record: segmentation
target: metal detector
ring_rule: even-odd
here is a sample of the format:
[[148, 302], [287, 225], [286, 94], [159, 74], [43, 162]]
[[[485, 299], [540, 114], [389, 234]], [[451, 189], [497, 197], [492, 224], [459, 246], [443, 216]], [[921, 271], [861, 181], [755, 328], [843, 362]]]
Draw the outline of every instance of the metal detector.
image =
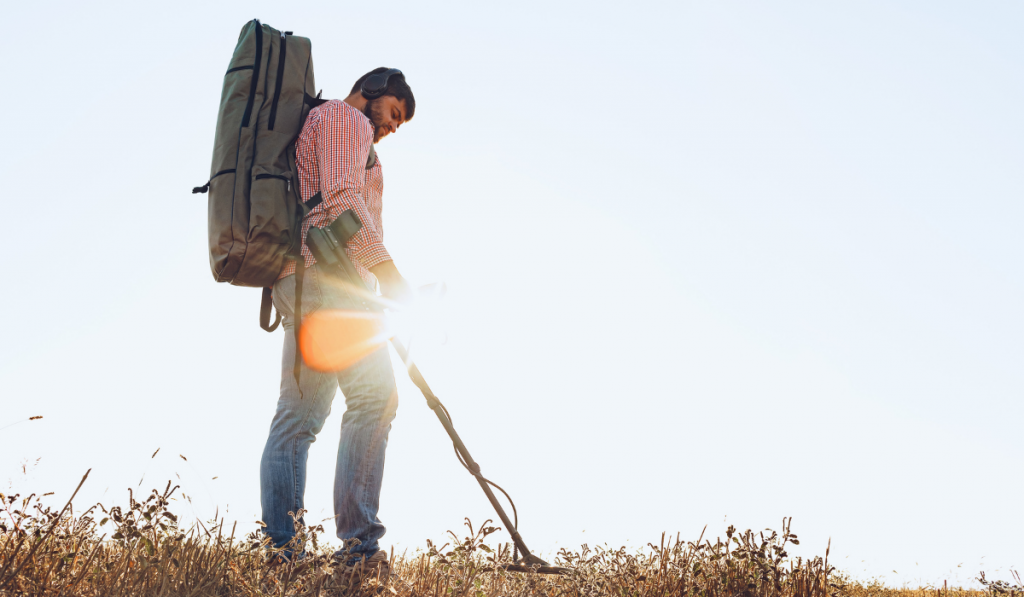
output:
[[[405, 364], [411, 379], [425, 397], [428, 407], [433, 411], [451, 439], [460, 462], [474, 476], [505, 528], [509, 531], [514, 544], [521, 557], [515, 559], [513, 564], [503, 566], [507, 571], [534, 572], [548, 574], [563, 574], [569, 570], [565, 568], [552, 566], [545, 561], [531, 553], [517, 529], [517, 523], [511, 521], [490, 487], [499, 488], [515, 509], [514, 503], [505, 491], [482, 475], [480, 466], [472, 457], [454, 427], [446, 408], [434, 394], [416, 365], [412, 360], [407, 349], [397, 337], [391, 337], [390, 341]], [[323, 267], [336, 272], [338, 276], [356, 288], [364, 288], [363, 282], [344, 250], [345, 243], [361, 229], [361, 223], [353, 210], [346, 210], [329, 226], [321, 228], [310, 227], [307, 236], [307, 244], [319, 264]]]

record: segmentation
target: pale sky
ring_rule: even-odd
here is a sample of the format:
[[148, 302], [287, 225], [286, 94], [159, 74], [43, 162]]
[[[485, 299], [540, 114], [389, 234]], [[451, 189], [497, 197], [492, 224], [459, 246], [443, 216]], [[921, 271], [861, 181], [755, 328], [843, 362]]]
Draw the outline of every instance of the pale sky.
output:
[[[45, 418], [0, 431], [0, 489], [68, 496], [88, 468], [93, 472], [76, 503], [123, 501], [144, 474], [143, 491], [177, 478], [204, 520], [218, 510], [248, 533], [259, 516], [258, 463], [277, 397], [283, 336], [258, 329], [259, 291], [213, 283], [206, 255], [206, 198], [189, 192], [208, 178], [220, 83], [240, 29], [252, 17], [312, 39], [317, 84], [327, 98], [343, 98], [358, 75], [382, 65], [402, 68], [418, 99], [416, 118], [377, 147], [385, 175], [385, 244], [413, 283], [446, 282], [446, 344], [422, 347], [421, 366], [484, 471], [516, 498], [523, 537], [542, 557], [585, 542], [640, 547], [667, 532], [691, 539], [724, 535], [726, 527], [777, 529], [786, 515], [803, 542], [793, 555], [822, 555], [831, 537], [831, 561], [860, 578], [880, 577], [889, 584], [970, 583], [980, 569], [997, 579], [1024, 565], [1022, 495], [1024, 359], [1024, 175], [1024, 5], [1012, 2], [520, 2], [511, 3], [25, 3], [5, 9], [2, 175], [7, 271], [0, 307], [5, 316], [0, 427], [37, 414]], [[381, 544], [412, 550], [462, 524], [494, 516], [481, 492], [456, 461], [442, 428], [399, 368], [401, 405], [390, 440], [380, 516], [389, 529]], [[309, 461], [308, 521], [328, 518], [342, 399], [340, 395]]]

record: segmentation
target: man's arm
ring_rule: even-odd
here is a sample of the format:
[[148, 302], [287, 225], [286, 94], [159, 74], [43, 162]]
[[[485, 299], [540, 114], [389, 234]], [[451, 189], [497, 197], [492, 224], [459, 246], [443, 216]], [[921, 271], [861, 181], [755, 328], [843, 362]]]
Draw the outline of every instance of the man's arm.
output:
[[322, 132], [317, 135], [316, 153], [318, 158], [324, 204], [332, 220], [347, 209], [353, 209], [362, 224], [359, 232], [350, 239], [347, 244], [351, 257], [371, 271], [380, 283], [382, 292], [385, 297], [402, 302], [410, 300], [412, 296], [411, 288], [400, 274], [383, 244], [381, 232], [376, 229], [360, 190], [365, 172], [365, 165], [373, 139], [373, 129], [369, 124], [347, 114], [343, 106], [331, 107], [334, 112], [321, 119]]
[[373, 140], [373, 130], [371, 125], [359, 116], [348, 113], [344, 106], [334, 106], [329, 104], [320, 108], [330, 108], [326, 114], [321, 113], [320, 129], [316, 139], [316, 148], [320, 177], [320, 187], [324, 201], [323, 206], [332, 221], [347, 209], [353, 210], [362, 224], [360, 231], [348, 241], [347, 245], [352, 258], [365, 268], [370, 269], [383, 262], [392, 260], [382, 241], [382, 234], [375, 226], [361, 192], [365, 171], [366, 160]]

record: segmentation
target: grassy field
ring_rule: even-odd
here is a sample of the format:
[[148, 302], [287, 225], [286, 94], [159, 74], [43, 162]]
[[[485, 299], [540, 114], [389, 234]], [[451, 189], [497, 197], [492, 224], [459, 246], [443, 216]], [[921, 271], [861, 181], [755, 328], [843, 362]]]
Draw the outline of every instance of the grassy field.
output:
[[258, 531], [242, 536], [222, 523], [198, 524], [184, 530], [168, 507], [176, 489], [170, 485], [140, 498], [130, 494], [127, 508], [96, 506], [78, 513], [73, 506], [74, 495], [59, 512], [43, 505], [36, 496], [0, 495], [0, 595], [59, 596], [241, 596], [390, 595], [404, 597], [514, 597], [520, 595], [654, 597], [666, 596], [819, 597], [848, 595], [852, 597], [957, 597], [989, 594], [1024, 595], [1019, 586], [991, 582], [986, 592], [957, 589], [896, 589], [850, 582], [828, 563], [828, 552], [809, 560], [788, 557], [787, 547], [799, 541], [785, 520], [779, 532], [737, 532], [730, 526], [725, 540], [662, 538], [638, 553], [584, 545], [577, 551], [560, 550], [555, 565], [570, 569], [563, 576], [508, 572], [501, 567], [513, 561], [508, 546], [489, 547], [488, 536], [499, 531], [488, 522], [476, 528], [467, 520], [465, 533], [452, 533], [447, 545], [428, 544], [422, 552], [402, 557], [391, 554], [391, 578], [359, 570], [351, 574], [334, 565], [332, 555], [339, 546], [323, 542], [323, 527], [296, 526], [308, 556], [300, 561], [268, 565], [272, 555]]

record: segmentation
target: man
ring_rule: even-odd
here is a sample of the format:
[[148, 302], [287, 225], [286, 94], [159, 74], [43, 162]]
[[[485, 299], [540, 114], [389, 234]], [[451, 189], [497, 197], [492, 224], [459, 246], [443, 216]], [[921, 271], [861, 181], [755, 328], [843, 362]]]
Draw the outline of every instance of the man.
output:
[[[377, 544], [386, 529], [377, 517], [388, 434], [397, 409], [397, 392], [389, 354], [385, 346], [338, 374], [321, 374], [302, 365], [297, 383], [293, 368], [295, 363], [295, 261], [288, 261], [273, 289], [274, 305], [283, 316], [285, 335], [280, 396], [260, 466], [261, 498], [265, 531], [277, 548], [285, 545], [295, 536], [291, 513], [303, 509], [308, 449], [327, 418], [339, 386], [346, 399], [335, 477], [334, 506], [338, 538], [361, 541], [351, 552], [371, 566], [387, 566], [387, 557]], [[348, 242], [347, 253], [369, 289], [378, 280], [383, 296], [404, 301], [411, 293], [383, 244], [381, 212], [383, 183], [380, 159], [367, 168], [372, 144], [395, 132], [415, 114], [415, 99], [400, 70], [377, 68], [357, 80], [348, 98], [329, 101], [311, 110], [295, 146], [303, 201], [320, 192], [323, 200], [302, 222], [304, 270], [301, 298], [302, 317], [322, 309], [372, 309], [372, 304], [320, 267], [304, 242], [309, 226], [325, 227], [347, 209], [355, 211], [363, 228]], [[386, 91], [380, 96], [364, 84], [371, 75], [382, 75], [369, 81], [386, 81]]]

